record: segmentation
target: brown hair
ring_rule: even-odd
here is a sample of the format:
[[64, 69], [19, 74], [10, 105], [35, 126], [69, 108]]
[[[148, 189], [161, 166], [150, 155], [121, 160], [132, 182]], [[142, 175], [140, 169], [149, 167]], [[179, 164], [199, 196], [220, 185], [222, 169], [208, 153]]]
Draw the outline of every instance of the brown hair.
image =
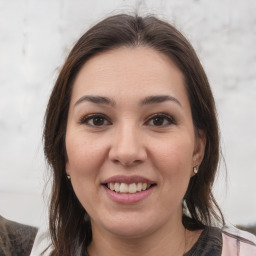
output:
[[196, 132], [200, 130], [204, 131], [206, 136], [206, 143], [205, 154], [198, 174], [191, 178], [185, 197], [186, 204], [192, 217], [183, 217], [183, 224], [190, 229], [199, 229], [207, 225], [224, 224], [223, 216], [212, 194], [212, 188], [217, 169], [219, 158], [219, 136], [214, 99], [205, 73], [193, 48], [183, 35], [171, 25], [152, 16], [143, 17], [121, 14], [104, 19], [89, 30], [80, 38], [71, 51], [59, 75], [51, 95], [46, 112], [44, 134], [44, 149], [47, 160], [53, 171], [53, 180], [50, 207], [50, 231], [54, 249], [51, 255], [74, 255], [76, 247], [81, 244], [85, 247], [90, 243], [92, 234], [88, 215], [78, 200], [66, 175], [65, 168], [66, 158], [65, 137], [68, 112], [72, 89], [73, 81], [83, 65], [89, 58], [99, 53], [123, 46], [131, 47], [142, 46], [150, 47], [170, 57], [180, 69], [184, 75], [186, 88], [189, 98], [195, 130]]

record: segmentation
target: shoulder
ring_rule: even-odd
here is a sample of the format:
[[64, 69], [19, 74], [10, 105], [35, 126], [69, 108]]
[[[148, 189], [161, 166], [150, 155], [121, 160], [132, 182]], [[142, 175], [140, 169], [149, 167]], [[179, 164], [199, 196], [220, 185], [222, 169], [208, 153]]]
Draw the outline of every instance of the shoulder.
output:
[[29, 255], [37, 232], [37, 228], [27, 225], [22, 224], [12, 221], [6, 219], [1, 216], [0, 217], [0, 254], [7, 255]]
[[256, 256], [256, 237], [253, 235], [245, 231], [243, 231], [233, 227], [224, 227], [222, 230], [222, 239], [223, 241], [222, 256], [238, 255], [241, 256]]
[[199, 238], [197, 242], [186, 255], [187, 256], [197, 255], [232, 256], [256, 256], [256, 237], [250, 233], [231, 227], [218, 228], [216, 227], [205, 227]]

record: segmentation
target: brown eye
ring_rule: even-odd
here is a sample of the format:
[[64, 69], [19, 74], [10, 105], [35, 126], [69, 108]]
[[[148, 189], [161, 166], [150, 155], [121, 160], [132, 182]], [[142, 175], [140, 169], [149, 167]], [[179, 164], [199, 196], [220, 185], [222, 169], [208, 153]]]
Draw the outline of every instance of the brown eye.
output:
[[155, 126], [159, 126], [163, 125], [165, 121], [166, 121], [164, 117], [154, 117], [153, 119], [152, 117], [152, 122]]
[[81, 124], [85, 124], [89, 126], [99, 126], [97, 127], [101, 126], [110, 125], [110, 123], [106, 118], [104, 115], [94, 114], [95, 115], [90, 115], [83, 118], [82, 119], [80, 122]]
[[95, 116], [97, 117], [93, 117], [91, 120], [93, 124], [93, 125], [98, 126], [100, 126], [104, 124], [105, 119], [104, 118], [100, 116], [99, 117]]
[[166, 126], [173, 124], [175, 124], [175, 122], [171, 116], [164, 114], [156, 114], [147, 121], [147, 124], [151, 126], [157, 126], [161, 127]]

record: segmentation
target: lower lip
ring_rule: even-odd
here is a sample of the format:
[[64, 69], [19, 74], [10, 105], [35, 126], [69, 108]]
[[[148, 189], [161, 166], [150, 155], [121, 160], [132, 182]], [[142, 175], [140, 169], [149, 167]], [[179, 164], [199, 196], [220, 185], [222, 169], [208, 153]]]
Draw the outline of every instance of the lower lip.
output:
[[103, 186], [107, 194], [111, 200], [117, 203], [124, 204], [135, 204], [140, 202], [144, 200], [150, 196], [153, 191], [154, 190], [155, 186], [153, 186], [148, 189], [147, 190], [135, 193], [118, 193], [113, 191], [109, 189], [105, 186]]

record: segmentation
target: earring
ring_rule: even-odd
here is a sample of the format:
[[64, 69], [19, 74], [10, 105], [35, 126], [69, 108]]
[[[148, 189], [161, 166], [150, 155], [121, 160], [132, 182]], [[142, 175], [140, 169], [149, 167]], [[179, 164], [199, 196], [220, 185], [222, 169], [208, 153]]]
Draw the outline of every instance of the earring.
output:
[[198, 167], [194, 167], [193, 170], [194, 174], [197, 174], [199, 170], [199, 168]]
[[71, 180], [69, 179], [71, 179], [70, 175], [67, 175], [67, 179]]

